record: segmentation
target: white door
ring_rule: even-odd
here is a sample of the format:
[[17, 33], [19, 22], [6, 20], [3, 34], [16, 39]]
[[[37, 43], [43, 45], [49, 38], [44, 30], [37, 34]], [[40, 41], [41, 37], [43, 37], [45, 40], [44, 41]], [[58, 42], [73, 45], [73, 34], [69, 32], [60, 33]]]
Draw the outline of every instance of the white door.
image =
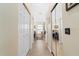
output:
[[18, 46], [19, 44], [18, 51], [19, 49], [18, 54], [18, 55], [25, 56], [26, 56], [27, 52], [28, 53], [30, 46], [30, 38], [29, 34], [30, 36], [29, 31], [29, 24], [30, 16], [26, 9], [25, 8], [23, 4], [19, 4], [19, 18], [18, 23], [19, 21], [18, 28], [18, 34], [19, 36], [18, 41], [19, 39]]

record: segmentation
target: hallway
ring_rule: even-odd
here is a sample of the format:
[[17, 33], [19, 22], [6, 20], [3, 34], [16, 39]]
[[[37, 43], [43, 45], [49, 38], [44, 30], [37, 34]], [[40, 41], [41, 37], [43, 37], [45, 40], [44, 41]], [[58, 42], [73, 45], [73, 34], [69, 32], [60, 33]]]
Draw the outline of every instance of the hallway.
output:
[[[57, 56], [79, 56], [79, 26], [78, 27], [79, 23], [79, 4], [75, 3], [76, 4], [72, 3], [68, 4], [70, 3], [10, 3], [12, 4], [6, 3], [1, 3], [0, 6], [0, 56], [54, 56], [52, 55]], [[71, 7], [70, 11], [68, 8], [67, 10], [68, 5], [73, 6]], [[74, 5], [74, 8], [72, 8], [73, 7]]]
[[52, 56], [52, 55], [49, 50], [47, 46], [47, 42], [46, 44], [44, 40], [36, 40], [33, 44], [33, 45], [32, 49], [28, 52], [27, 56]]

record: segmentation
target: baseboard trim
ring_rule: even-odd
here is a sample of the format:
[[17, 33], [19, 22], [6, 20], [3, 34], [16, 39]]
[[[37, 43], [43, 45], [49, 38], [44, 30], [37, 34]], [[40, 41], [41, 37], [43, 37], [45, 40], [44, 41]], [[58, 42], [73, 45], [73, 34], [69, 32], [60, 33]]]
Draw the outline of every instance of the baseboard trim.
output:
[[48, 47], [49, 50], [52, 55], [55, 56], [53, 52], [54, 51], [50, 51], [52, 50]]
[[51, 50], [48, 46], [48, 48], [51, 53]]
[[25, 55], [28, 56], [29, 54], [30, 49], [29, 49], [27, 54]]

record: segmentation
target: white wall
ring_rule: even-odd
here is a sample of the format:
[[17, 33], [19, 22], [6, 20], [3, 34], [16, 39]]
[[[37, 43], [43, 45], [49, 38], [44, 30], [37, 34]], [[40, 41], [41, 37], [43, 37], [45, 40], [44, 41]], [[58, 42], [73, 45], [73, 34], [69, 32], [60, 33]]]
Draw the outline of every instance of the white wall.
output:
[[6, 55], [5, 56], [9, 55], [7, 56], [13, 55], [17, 55], [17, 51], [18, 47], [17, 49], [18, 45], [18, 4], [13, 3], [15, 4], [13, 4], [9, 3], [11, 4], [5, 3], [6, 4], [2, 3], [0, 5], [0, 55], [4, 55], [2, 56]]
[[46, 21], [45, 24], [45, 32], [46, 30], [45, 39], [46, 44], [48, 41], [47, 42], [47, 37], [48, 33], [47, 35], [48, 31], [47, 33], [48, 25], [47, 27], [48, 23], [47, 25], [48, 21]]
[[19, 25], [18, 23], [19, 29], [19, 45], [18, 43], [19, 47], [18, 50], [19, 48], [18, 55], [22, 55], [20, 56], [24, 55], [23, 56], [27, 55], [28, 52], [31, 47], [31, 36], [30, 38], [31, 34], [30, 28], [31, 30], [30, 25], [31, 25], [30, 21], [31, 23], [30, 18], [31, 20], [30, 15], [27, 10], [27, 8], [26, 10], [23, 4], [18, 4], [19, 6], [19, 11], [18, 9], [19, 13]]
[[32, 45], [34, 42], [34, 19], [32, 15], [31, 18], [31, 30], [30, 28], [31, 32], [31, 38], [30, 36], [31, 40], [31, 47], [32, 49]]
[[[63, 37], [64, 51], [64, 55], [79, 55], [79, 25], [78, 27], [79, 23], [79, 5], [78, 5], [72, 9], [67, 12], [65, 9], [65, 4], [62, 5], [63, 9], [63, 12], [62, 10], [63, 14], [62, 17], [63, 15], [63, 27], [64, 25], [63, 32]], [[70, 35], [66, 35], [64, 32], [64, 28], [70, 28], [71, 32], [70, 30]]]
[[52, 37], [51, 24], [51, 13], [48, 13], [47, 20], [47, 34], [46, 32], [47, 36], [47, 39], [48, 47], [51, 53], [51, 45]]

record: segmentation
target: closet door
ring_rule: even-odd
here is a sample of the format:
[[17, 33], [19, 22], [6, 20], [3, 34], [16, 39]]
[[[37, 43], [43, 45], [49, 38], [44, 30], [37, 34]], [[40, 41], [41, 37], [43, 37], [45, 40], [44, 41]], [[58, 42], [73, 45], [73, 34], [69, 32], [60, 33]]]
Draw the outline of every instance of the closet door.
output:
[[19, 41], [18, 39], [19, 43], [18, 41], [19, 49], [18, 47], [19, 50], [18, 55], [19, 55], [23, 56], [21, 55], [25, 56], [28, 52], [30, 47], [30, 36], [29, 31], [30, 33], [29, 29], [30, 25], [29, 27], [30, 23], [29, 25], [30, 17], [30, 16], [28, 12], [25, 8], [23, 4], [19, 4], [19, 21], [18, 28], [19, 32], [18, 30], [19, 36]]

